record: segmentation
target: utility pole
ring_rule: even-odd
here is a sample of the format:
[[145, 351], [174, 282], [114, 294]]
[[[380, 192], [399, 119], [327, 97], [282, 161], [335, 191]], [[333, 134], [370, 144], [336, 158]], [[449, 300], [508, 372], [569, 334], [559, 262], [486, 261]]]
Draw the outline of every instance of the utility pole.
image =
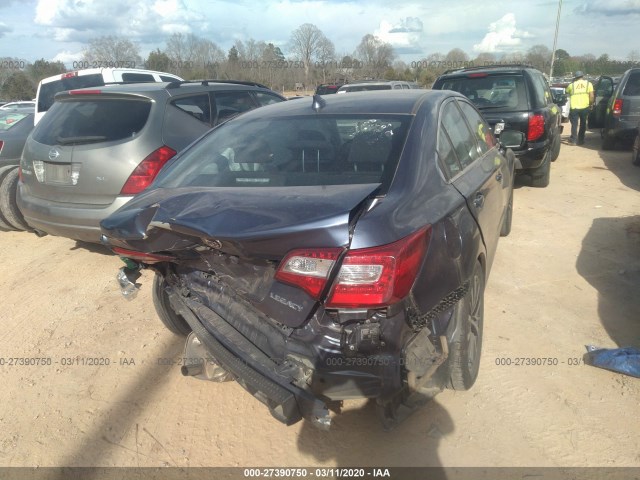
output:
[[554, 62], [555, 62], [555, 54], [557, 45], [557, 41], [561, 12], [562, 0], [559, 0], [558, 11], [554, 39], [551, 61], [549, 77], [549, 82], [552, 83]]

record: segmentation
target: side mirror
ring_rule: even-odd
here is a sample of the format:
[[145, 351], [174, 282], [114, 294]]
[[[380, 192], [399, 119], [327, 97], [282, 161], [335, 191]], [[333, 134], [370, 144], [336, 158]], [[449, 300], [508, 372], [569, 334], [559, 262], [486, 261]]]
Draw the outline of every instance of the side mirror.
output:
[[503, 148], [508, 148], [517, 149], [523, 146], [525, 143], [526, 138], [524, 133], [519, 131], [506, 129], [502, 131], [499, 137], [499, 142]]
[[553, 103], [561, 107], [565, 105], [566, 104], [568, 100], [568, 96], [565, 94], [553, 94]]

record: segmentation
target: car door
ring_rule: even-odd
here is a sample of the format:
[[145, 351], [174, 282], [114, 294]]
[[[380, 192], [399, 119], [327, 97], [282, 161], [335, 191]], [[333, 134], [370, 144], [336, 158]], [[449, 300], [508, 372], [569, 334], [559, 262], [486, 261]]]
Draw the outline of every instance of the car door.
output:
[[474, 107], [465, 100], [460, 99], [450, 101], [443, 105], [441, 120], [441, 128], [449, 140], [460, 165], [461, 172], [453, 178], [452, 184], [465, 197], [467, 205], [479, 226], [489, 259], [491, 260], [496, 249], [505, 205], [509, 194], [510, 176], [505, 160], [498, 152], [488, 125], [477, 112]]
[[594, 107], [589, 114], [588, 119], [588, 126], [590, 129], [603, 128], [604, 126], [608, 103], [614, 91], [614, 82], [612, 78], [608, 76], [601, 76], [594, 89], [595, 97]]

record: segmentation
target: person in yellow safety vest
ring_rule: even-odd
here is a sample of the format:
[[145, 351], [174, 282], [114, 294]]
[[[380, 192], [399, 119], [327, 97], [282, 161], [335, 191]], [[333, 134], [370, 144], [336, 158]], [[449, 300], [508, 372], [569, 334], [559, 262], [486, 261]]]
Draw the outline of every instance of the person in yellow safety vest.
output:
[[593, 86], [588, 80], [584, 79], [584, 73], [581, 71], [577, 71], [574, 77], [574, 81], [566, 87], [566, 92], [569, 96], [570, 106], [569, 118], [571, 123], [571, 135], [568, 143], [574, 145], [583, 145], [586, 129], [587, 118], [594, 101], [594, 90]]

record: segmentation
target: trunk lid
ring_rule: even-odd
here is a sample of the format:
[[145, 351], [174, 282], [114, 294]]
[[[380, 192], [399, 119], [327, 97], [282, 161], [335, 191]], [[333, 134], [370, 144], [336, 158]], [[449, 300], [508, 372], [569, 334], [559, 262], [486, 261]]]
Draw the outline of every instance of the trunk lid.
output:
[[353, 220], [380, 184], [352, 185], [288, 187], [216, 188], [187, 187], [174, 189], [155, 189], [136, 197], [122, 209], [103, 221], [101, 225], [110, 245], [147, 253], [160, 252], [173, 256], [178, 269], [188, 278], [189, 289], [206, 300], [207, 286], [214, 282], [225, 289], [232, 298], [239, 297], [264, 314], [289, 327], [299, 327], [315, 310], [317, 302], [303, 290], [274, 280], [280, 262], [290, 250], [301, 248], [347, 248], [350, 242]]

